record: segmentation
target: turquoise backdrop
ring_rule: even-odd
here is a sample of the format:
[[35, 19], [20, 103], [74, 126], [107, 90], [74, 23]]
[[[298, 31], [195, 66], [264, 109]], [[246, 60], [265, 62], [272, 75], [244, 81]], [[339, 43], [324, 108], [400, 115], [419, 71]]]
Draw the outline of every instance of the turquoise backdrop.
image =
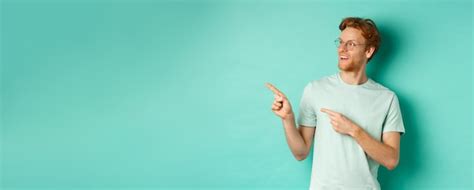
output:
[[339, 36], [338, 23], [347, 15], [373, 18], [383, 35], [383, 46], [369, 66], [370, 77], [398, 93], [406, 129], [401, 144], [401, 162], [394, 172], [381, 168], [378, 177], [384, 189], [398, 190], [429, 189], [473, 189], [473, 58], [473, 3], [469, 0], [443, 1], [405, 1], [389, 0], [349, 1], [269, 0], [191, 1], [75, 0], [63, 1], [3, 0], [1, 6], [1, 84], [0, 189], [285, 189], [308, 189], [312, 159], [299, 162], [290, 154], [280, 120], [269, 110], [274, 96], [263, 84], [270, 81], [285, 92], [296, 110], [303, 88], [309, 81], [338, 72], [334, 39]]

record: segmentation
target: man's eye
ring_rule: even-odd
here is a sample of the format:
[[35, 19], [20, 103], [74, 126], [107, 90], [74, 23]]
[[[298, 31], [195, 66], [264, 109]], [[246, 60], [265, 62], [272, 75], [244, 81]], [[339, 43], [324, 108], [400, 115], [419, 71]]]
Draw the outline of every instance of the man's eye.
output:
[[348, 45], [354, 47], [356, 46], [356, 44], [352, 42], [349, 42]]

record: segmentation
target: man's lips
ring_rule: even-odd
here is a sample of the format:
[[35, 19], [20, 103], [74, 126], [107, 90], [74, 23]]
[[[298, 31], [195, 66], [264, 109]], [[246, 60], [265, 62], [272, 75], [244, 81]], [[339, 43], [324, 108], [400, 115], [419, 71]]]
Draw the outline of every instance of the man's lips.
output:
[[349, 58], [349, 56], [345, 55], [339, 55], [339, 59], [342, 60], [348, 60]]

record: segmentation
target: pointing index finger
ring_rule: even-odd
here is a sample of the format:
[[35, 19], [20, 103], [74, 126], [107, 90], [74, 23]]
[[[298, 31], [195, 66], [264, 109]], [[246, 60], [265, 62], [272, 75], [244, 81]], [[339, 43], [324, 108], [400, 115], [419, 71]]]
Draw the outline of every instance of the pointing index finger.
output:
[[325, 108], [321, 108], [321, 111], [330, 115], [333, 115], [337, 113], [333, 111]]
[[281, 96], [283, 96], [283, 93], [276, 88], [276, 87], [269, 83], [264, 84], [268, 87], [266, 88], [268, 88], [275, 94]]

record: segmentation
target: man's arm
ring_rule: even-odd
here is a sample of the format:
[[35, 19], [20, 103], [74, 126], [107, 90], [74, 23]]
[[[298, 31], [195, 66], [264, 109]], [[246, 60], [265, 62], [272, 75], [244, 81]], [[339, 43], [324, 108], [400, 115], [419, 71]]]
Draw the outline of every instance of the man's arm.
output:
[[380, 142], [369, 135], [366, 131], [359, 127], [360, 126], [355, 125], [355, 130], [351, 135], [368, 155], [373, 159], [388, 169], [391, 170], [395, 169], [399, 162], [400, 138], [400, 132], [389, 132], [383, 133], [382, 138], [382, 142]]
[[295, 158], [300, 161], [305, 159], [309, 153], [312, 144], [315, 127], [305, 127], [300, 125], [300, 127], [296, 128], [295, 120], [291, 105], [287, 97], [283, 93], [270, 83], [267, 83], [266, 86], [274, 93], [275, 97], [274, 101], [272, 105], [272, 110], [276, 115], [282, 119], [284, 129], [288, 145]]
[[312, 145], [314, 133], [315, 133], [315, 128], [313, 127], [308, 127], [301, 125], [297, 128], [296, 127], [295, 120], [293, 116], [290, 117], [286, 119], [282, 119], [286, 137], [287, 142], [291, 151], [296, 159], [300, 161], [304, 160], [308, 155], [310, 151]]
[[365, 131], [360, 127], [342, 114], [328, 109], [322, 108], [321, 111], [328, 114], [331, 120], [331, 124], [335, 131], [342, 134], [348, 135], [354, 138], [357, 142], [368, 155], [373, 159], [388, 169], [393, 170], [398, 164], [399, 160], [400, 138], [400, 132], [389, 132], [383, 133], [382, 138], [382, 143], [372, 137]]

